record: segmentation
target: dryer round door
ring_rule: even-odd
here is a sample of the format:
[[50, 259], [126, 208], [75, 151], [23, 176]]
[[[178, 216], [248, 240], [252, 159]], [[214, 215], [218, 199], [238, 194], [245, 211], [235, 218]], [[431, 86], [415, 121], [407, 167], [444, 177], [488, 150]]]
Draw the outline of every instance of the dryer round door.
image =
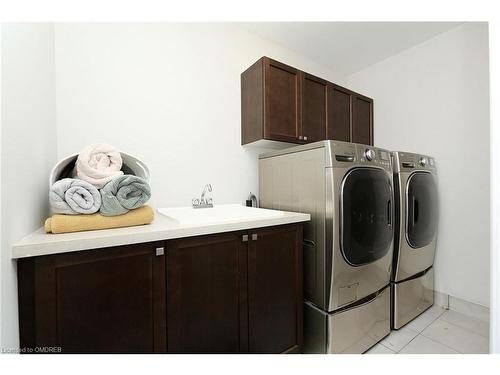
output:
[[406, 235], [408, 244], [413, 248], [421, 248], [431, 243], [435, 236], [438, 218], [438, 205], [437, 188], [433, 174], [426, 172], [415, 172], [408, 179], [406, 191]]
[[392, 182], [388, 174], [381, 169], [371, 168], [359, 168], [351, 170], [345, 177], [341, 189], [341, 208], [340, 212], [341, 234], [341, 251], [346, 262], [353, 266], [359, 266], [371, 263], [385, 256], [390, 249], [393, 238], [393, 227], [392, 223], [393, 211], [393, 203]]

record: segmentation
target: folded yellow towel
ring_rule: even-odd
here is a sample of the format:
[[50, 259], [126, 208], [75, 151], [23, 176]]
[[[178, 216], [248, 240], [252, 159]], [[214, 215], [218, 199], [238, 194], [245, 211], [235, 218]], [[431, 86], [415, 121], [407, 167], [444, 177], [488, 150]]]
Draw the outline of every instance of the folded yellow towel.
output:
[[87, 215], [66, 215], [56, 214], [49, 218], [45, 222], [45, 231], [48, 233], [63, 233], [116, 228], [134, 226], [149, 224], [154, 220], [154, 210], [148, 206], [142, 206], [142, 207], [132, 210], [125, 214], [117, 216], [104, 216], [98, 213]]

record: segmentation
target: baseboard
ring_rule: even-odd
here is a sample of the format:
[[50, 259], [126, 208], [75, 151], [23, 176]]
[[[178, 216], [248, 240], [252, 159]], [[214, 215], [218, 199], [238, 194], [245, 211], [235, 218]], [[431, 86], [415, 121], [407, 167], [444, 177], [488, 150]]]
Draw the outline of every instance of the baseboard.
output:
[[442, 307], [445, 309], [449, 309], [449, 295], [441, 292], [435, 291], [434, 292], [434, 304]]
[[478, 319], [482, 320], [489, 323], [490, 317], [490, 308], [464, 300], [453, 296], [449, 296], [449, 301], [450, 309], [461, 313], [466, 315], [473, 316]]
[[471, 302], [440, 292], [434, 291], [434, 304], [442, 307], [446, 309], [452, 310], [466, 315], [472, 316], [476, 318], [484, 321], [489, 323], [490, 317], [490, 310], [488, 307], [484, 306]]

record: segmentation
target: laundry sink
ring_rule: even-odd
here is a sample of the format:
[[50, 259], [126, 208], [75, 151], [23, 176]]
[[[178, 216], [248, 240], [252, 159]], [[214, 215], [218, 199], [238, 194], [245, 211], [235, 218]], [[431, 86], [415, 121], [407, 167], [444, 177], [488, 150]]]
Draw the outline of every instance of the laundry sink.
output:
[[211, 208], [197, 208], [187, 207], [165, 208], [159, 208], [158, 212], [176, 221], [182, 225], [205, 225], [215, 223], [262, 220], [282, 217], [285, 212], [266, 209], [248, 207], [236, 204], [228, 204], [226, 205], [215, 205]]

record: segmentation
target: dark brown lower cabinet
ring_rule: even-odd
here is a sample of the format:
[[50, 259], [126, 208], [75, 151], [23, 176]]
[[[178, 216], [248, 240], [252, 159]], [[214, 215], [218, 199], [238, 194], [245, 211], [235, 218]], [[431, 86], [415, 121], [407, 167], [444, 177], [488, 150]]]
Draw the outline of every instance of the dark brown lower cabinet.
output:
[[302, 273], [302, 227], [285, 226], [276, 228], [266, 228], [251, 232], [254, 239], [249, 242], [248, 249], [248, 315], [249, 353], [267, 353], [300, 352], [302, 345], [302, 296], [303, 292]]
[[38, 352], [54, 350], [64, 353], [149, 353], [166, 351], [165, 297], [165, 264], [163, 256], [156, 256], [155, 248], [164, 246], [160, 244], [147, 243], [117, 247], [20, 259], [18, 263], [20, 326], [20, 346]]
[[299, 352], [302, 346], [302, 226], [298, 224], [175, 240], [167, 244], [167, 311], [168, 351], [175, 353], [234, 353], [238, 352], [265, 353]]
[[240, 233], [233, 232], [169, 241], [167, 252], [167, 301], [168, 351], [174, 353], [237, 353], [246, 349], [245, 338], [240, 336], [240, 332], [245, 333], [243, 326], [245, 318], [239, 314], [246, 309], [243, 292], [246, 281], [246, 250]]
[[20, 344], [28, 352], [97, 353], [267, 353], [300, 352], [302, 345], [302, 224], [290, 224], [275, 227], [194, 237], [162, 242], [147, 243], [27, 258], [18, 260]]

